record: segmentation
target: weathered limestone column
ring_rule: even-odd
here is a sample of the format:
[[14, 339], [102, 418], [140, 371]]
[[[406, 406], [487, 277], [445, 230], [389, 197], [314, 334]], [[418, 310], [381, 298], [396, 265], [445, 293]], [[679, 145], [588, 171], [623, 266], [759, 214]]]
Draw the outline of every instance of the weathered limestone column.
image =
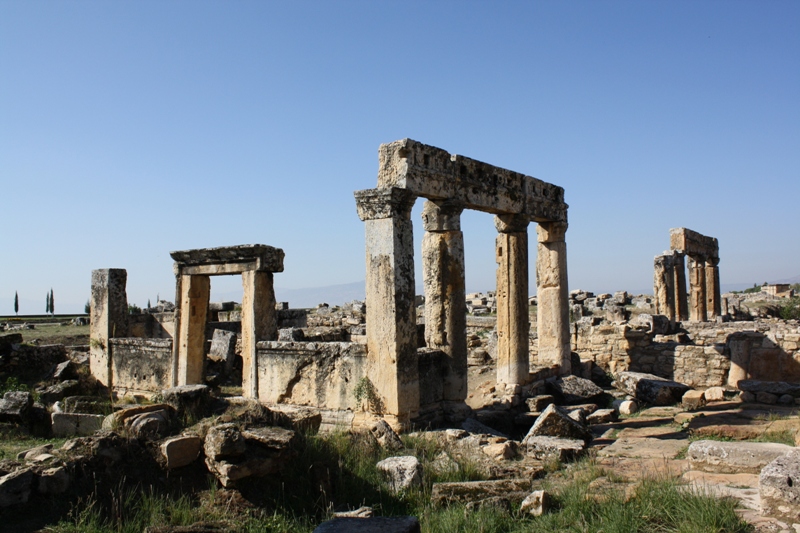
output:
[[177, 356], [177, 385], [197, 384], [202, 383], [203, 377], [205, 350], [205, 329], [210, 293], [210, 278], [206, 275], [190, 275], [180, 274], [180, 312]]
[[528, 238], [527, 229], [529, 218], [518, 215], [496, 215], [495, 225], [499, 233], [496, 240], [497, 284], [496, 289], [497, 311], [497, 382], [511, 385], [528, 383], [530, 370], [528, 341], [530, 329], [530, 322], [528, 305]]
[[447, 356], [444, 362], [443, 400], [448, 401], [464, 401], [467, 396], [467, 354], [464, 253], [463, 234], [460, 229], [460, 216], [464, 206], [458, 203], [425, 201], [422, 215], [425, 232], [422, 242], [423, 276], [425, 291], [425, 340], [428, 347], [443, 351]]
[[691, 298], [690, 305], [690, 320], [694, 321], [703, 322], [707, 320], [706, 313], [706, 295], [705, 266], [704, 262], [698, 261], [690, 257], [688, 262], [690, 282], [690, 294]]
[[688, 302], [686, 284], [686, 272], [685, 255], [675, 250], [673, 258], [673, 263], [674, 283], [673, 281], [674, 295], [673, 300], [674, 300], [676, 320], [681, 321], [685, 321], [689, 319]]
[[675, 289], [674, 285], [675, 279], [673, 254], [665, 254], [654, 257], [654, 297], [656, 314], [664, 315], [671, 321], [676, 320]]
[[410, 214], [416, 197], [406, 189], [389, 188], [356, 191], [355, 195], [359, 218], [365, 222], [366, 246], [366, 281], [367, 376], [378, 397], [380, 405], [378, 409], [390, 425], [399, 430], [408, 429], [411, 420], [418, 415], [420, 398], [417, 347], [413, 245], [413, 230]]
[[125, 269], [100, 269], [92, 271], [90, 310], [90, 370], [92, 375], [102, 384], [107, 387], [112, 387], [111, 359], [109, 345], [110, 338], [127, 336], [128, 326], [128, 307], [126, 289], [127, 273]]
[[243, 293], [241, 322], [242, 330], [242, 386], [244, 398], [258, 398], [258, 375], [256, 345], [257, 341], [277, 340], [278, 336], [276, 302], [273, 283], [273, 272], [251, 270], [242, 273]]
[[737, 388], [739, 380], [745, 380], [750, 378], [749, 370], [753, 337], [749, 332], [738, 332], [731, 335], [728, 340], [731, 358], [731, 366], [729, 372], [727, 384], [732, 387]]
[[538, 302], [537, 325], [539, 344], [539, 359], [546, 364], [558, 365], [560, 375], [567, 375], [571, 373], [571, 350], [569, 328], [569, 300], [565, 235], [567, 228], [567, 222], [545, 222], [539, 224], [537, 228], [538, 239], [537, 266], [537, 296]]
[[721, 310], [721, 294], [719, 276], [719, 267], [718, 269], [719, 258], [711, 258], [706, 260], [705, 265], [705, 284], [706, 306], [707, 319], [713, 320], [722, 315]]

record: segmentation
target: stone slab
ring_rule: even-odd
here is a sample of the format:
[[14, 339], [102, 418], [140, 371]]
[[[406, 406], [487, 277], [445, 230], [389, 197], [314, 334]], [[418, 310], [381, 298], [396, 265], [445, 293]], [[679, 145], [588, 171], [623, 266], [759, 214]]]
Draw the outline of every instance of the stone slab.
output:
[[704, 440], [691, 442], [687, 454], [691, 469], [719, 473], [759, 473], [764, 466], [783, 455], [794, 448], [784, 444], [773, 443], [735, 442]]

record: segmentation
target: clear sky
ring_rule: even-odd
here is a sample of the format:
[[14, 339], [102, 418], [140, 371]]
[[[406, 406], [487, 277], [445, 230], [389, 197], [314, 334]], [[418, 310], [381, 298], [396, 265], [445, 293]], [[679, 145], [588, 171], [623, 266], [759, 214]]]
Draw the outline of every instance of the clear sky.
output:
[[[681, 225], [720, 239], [722, 284], [770, 281], [800, 275], [800, 2], [792, 1], [552, 1], [200, 1], [4, 1], [0, 1], [0, 194], [4, 226], [0, 236], [0, 314], [12, 313], [14, 291], [19, 291], [22, 313], [44, 313], [44, 295], [53, 287], [57, 312], [81, 312], [88, 295], [92, 268], [127, 268], [129, 301], [142, 305], [159, 296], [174, 299], [171, 250], [249, 243], [266, 243], [286, 250], [285, 272], [275, 276], [279, 290], [340, 284], [364, 280], [364, 229], [356, 214], [353, 190], [376, 187], [378, 144], [407, 137], [563, 186], [569, 209], [568, 253], [570, 289], [652, 291], [653, 257], [668, 247], [668, 229]], [[491, 215], [469, 212], [464, 217], [468, 291], [494, 289], [494, 228]], [[214, 278], [212, 289], [225, 292], [240, 283], [232, 278]], [[421, 235], [420, 200], [413, 215], [418, 244]]]

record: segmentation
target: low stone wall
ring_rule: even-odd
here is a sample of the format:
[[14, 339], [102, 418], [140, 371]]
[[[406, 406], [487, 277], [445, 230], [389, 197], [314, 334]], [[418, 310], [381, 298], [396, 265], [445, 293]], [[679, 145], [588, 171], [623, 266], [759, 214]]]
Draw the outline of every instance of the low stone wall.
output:
[[728, 384], [733, 359], [735, 365], [742, 367], [740, 379], [800, 381], [800, 328], [797, 321], [766, 320], [720, 323], [682, 323], [682, 332], [671, 335], [654, 335], [645, 328], [633, 327], [629, 324], [572, 324], [572, 350], [578, 353], [582, 360], [590, 360], [607, 372], [615, 373], [628, 370], [651, 373], [696, 387], [724, 386]]
[[162, 313], [145, 313], [129, 315], [128, 322], [128, 334], [130, 337], [145, 338], [170, 339], [174, 337], [174, 330], [175, 320], [173, 312], [166, 312]]
[[67, 356], [66, 346], [60, 345], [42, 345], [38, 346], [23, 344], [8, 345], [7, 353], [0, 355], [0, 378], [4, 379], [4, 375], [14, 376], [23, 380], [39, 380], [54, 369], [56, 365], [66, 360]]
[[366, 345], [349, 342], [297, 342], [263, 341], [257, 344], [258, 378], [258, 395], [261, 402], [269, 404], [285, 404], [319, 407], [337, 410], [357, 410], [355, 388], [360, 380], [366, 376]]
[[153, 394], [172, 386], [173, 372], [173, 364], [172, 339], [111, 338], [109, 342], [109, 355], [112, 367], [112, 387], [119, 395], [132, 394]]

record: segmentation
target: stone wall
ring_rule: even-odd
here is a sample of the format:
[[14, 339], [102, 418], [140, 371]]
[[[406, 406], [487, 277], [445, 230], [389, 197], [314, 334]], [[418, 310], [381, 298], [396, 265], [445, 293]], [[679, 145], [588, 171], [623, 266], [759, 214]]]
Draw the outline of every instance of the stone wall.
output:
[[745, 322], [713, 323], [684, 323], [681, 332], [671, 335], [656, 335], [642, 327], [634, 327], [629, 324], [572, 324], [572, 349], [585, 361], [589, 360], [606, 372], [615, 373], [627, 370], [652, 373], [697, 387], [723, 386], [729, 384], [732, 362], [741, 369], [736, 379], [751, 379], [785, 381], [800, 381], [800, 328], [797, 321], [758, 320]]
[[111, 338], [109, 342], [109, 347], [113, 378], [112, 387], [121, 396], [128, 394], [143, 394], [147, 395], [157, 393], [173, 385], [173, 366], [172, 339]]
[[24, 380], [39, 380], [49, 373], [60, 363], [66, 360], [67, 354], [65, 345], [45, 345], [37, 346], [18, 343], [14, 343], [8, 347], [0, 357], [0, 380], [5, 380], [5, 376], [14, 376]]
[[158, 313], [145, 313], [130, 315], [128, 325], [128, 333], [129, 337], [142, 338], [170, 339], [174, 337], [174, 327], [175, 323], [174, 316], [174, 312], [160, 312]]
[[258, 396], [261, 402], [269, 404], [285, 404], [320, 407], [342, 410], [357, 410], [355, 388], [361, 379], [366, 376], [366, 346], [358, 343], [340, 342], [321, 343], [305, 342], [264, 341], [257, 343], [258, 377]]

